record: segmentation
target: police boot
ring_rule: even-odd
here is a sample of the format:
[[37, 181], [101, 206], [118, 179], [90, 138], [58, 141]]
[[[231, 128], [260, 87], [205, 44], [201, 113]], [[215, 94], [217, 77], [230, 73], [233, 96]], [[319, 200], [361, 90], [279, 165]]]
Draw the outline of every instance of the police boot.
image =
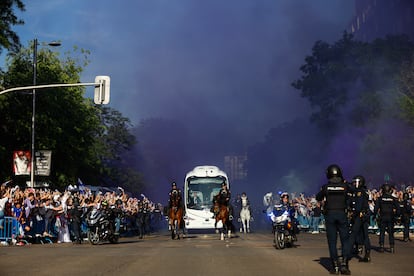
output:
[[380, 244], [379, 252], [382, 253], [384, 253], [385, 252], [384, 247], [384, 245], [382, 244]]
[[366, 250], [365, 253], [364, 257], [363, 258], [358, 261], [360, 262], [370, 262], [371, 258], [370, 260], [370, 250]]
[[332, 267], [330, 271], [329, 270], [330, 274], [334, 274], [338, 275], [339, 273], [339, 264], [338, 260], [332, 260]]
[[348, 262], [350, 261], [346, 258], [342, 261], [340, 269], [341, 274], [346, 275], [351, 275], [351, 270], [350, 272]]
[[390, 250], [391, 253], [395, 253], [395, 250], [394, 245], [391, 245]]

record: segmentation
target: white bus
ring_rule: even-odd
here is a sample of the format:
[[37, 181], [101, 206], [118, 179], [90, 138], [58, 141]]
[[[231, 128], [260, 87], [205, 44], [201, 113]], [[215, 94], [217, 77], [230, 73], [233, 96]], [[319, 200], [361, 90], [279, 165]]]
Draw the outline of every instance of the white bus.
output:
[[[224, 181], [230, 189], [227, 174], [215, 166], [205, 165], [207, 166], [198, 166], [186, 174], [184, 186], [184, 193], [186, 213], [185, 221], [186, 229], [214, 229], [215, 220], [212, 212], [210, 212], [213, 202], [213, 197], [218, 194], [221, 188], [221, 185]], [[221, 223], [220, 221], [216, 227], [221, 227]]]

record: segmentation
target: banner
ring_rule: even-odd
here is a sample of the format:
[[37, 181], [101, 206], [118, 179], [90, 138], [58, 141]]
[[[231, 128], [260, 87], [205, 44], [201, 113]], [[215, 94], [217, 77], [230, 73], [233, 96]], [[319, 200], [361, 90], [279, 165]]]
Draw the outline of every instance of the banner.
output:
[[31, 155], [30, 151], [24, 151], [20, 150], [18, 151], [14, 151], [13, 154], [13, 171], [15, 175], [29, 175], [31, 170]]
[[51, 161], [51, 157], [52, 151], [48, 150], [40, 150], [35, 152], [35, 160], [36, 164], [35, 168], [35, 175], [44, 176], [48, 176], [50, 175]]

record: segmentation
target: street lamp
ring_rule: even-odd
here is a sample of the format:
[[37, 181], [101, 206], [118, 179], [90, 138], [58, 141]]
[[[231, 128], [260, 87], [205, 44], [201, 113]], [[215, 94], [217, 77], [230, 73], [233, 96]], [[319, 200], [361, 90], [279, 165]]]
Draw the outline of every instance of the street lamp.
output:
[[[35, 165], [35, 122], [36, 100], [36, 90], [37, 89], [33, 88], [32, 93], [32, 122], [31, 129], [32, 133], [31, 142], [31, 160], [30, 181], [30, 185], [33, 189], [34, 185]], [[38, 40], [34, 38], [33, 45], [33, 86], [37, 86], [37, 52]], [[58, 46], [62, 45], [61, 44], [60, 42], [54, 42], [56, 41], [48, 43], [48, 45], [53, 47]]]

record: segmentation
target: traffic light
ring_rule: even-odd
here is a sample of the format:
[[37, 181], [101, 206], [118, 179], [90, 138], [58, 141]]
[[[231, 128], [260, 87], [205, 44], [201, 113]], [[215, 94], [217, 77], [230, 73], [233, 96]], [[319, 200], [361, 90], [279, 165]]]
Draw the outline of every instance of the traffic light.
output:
[[96, 76], [95, 79], [95, 84], [96, 84], [94, 92], [94, 103], [97, 104], [108, 104], [110, 100], [110, 77], [108, 76]]

